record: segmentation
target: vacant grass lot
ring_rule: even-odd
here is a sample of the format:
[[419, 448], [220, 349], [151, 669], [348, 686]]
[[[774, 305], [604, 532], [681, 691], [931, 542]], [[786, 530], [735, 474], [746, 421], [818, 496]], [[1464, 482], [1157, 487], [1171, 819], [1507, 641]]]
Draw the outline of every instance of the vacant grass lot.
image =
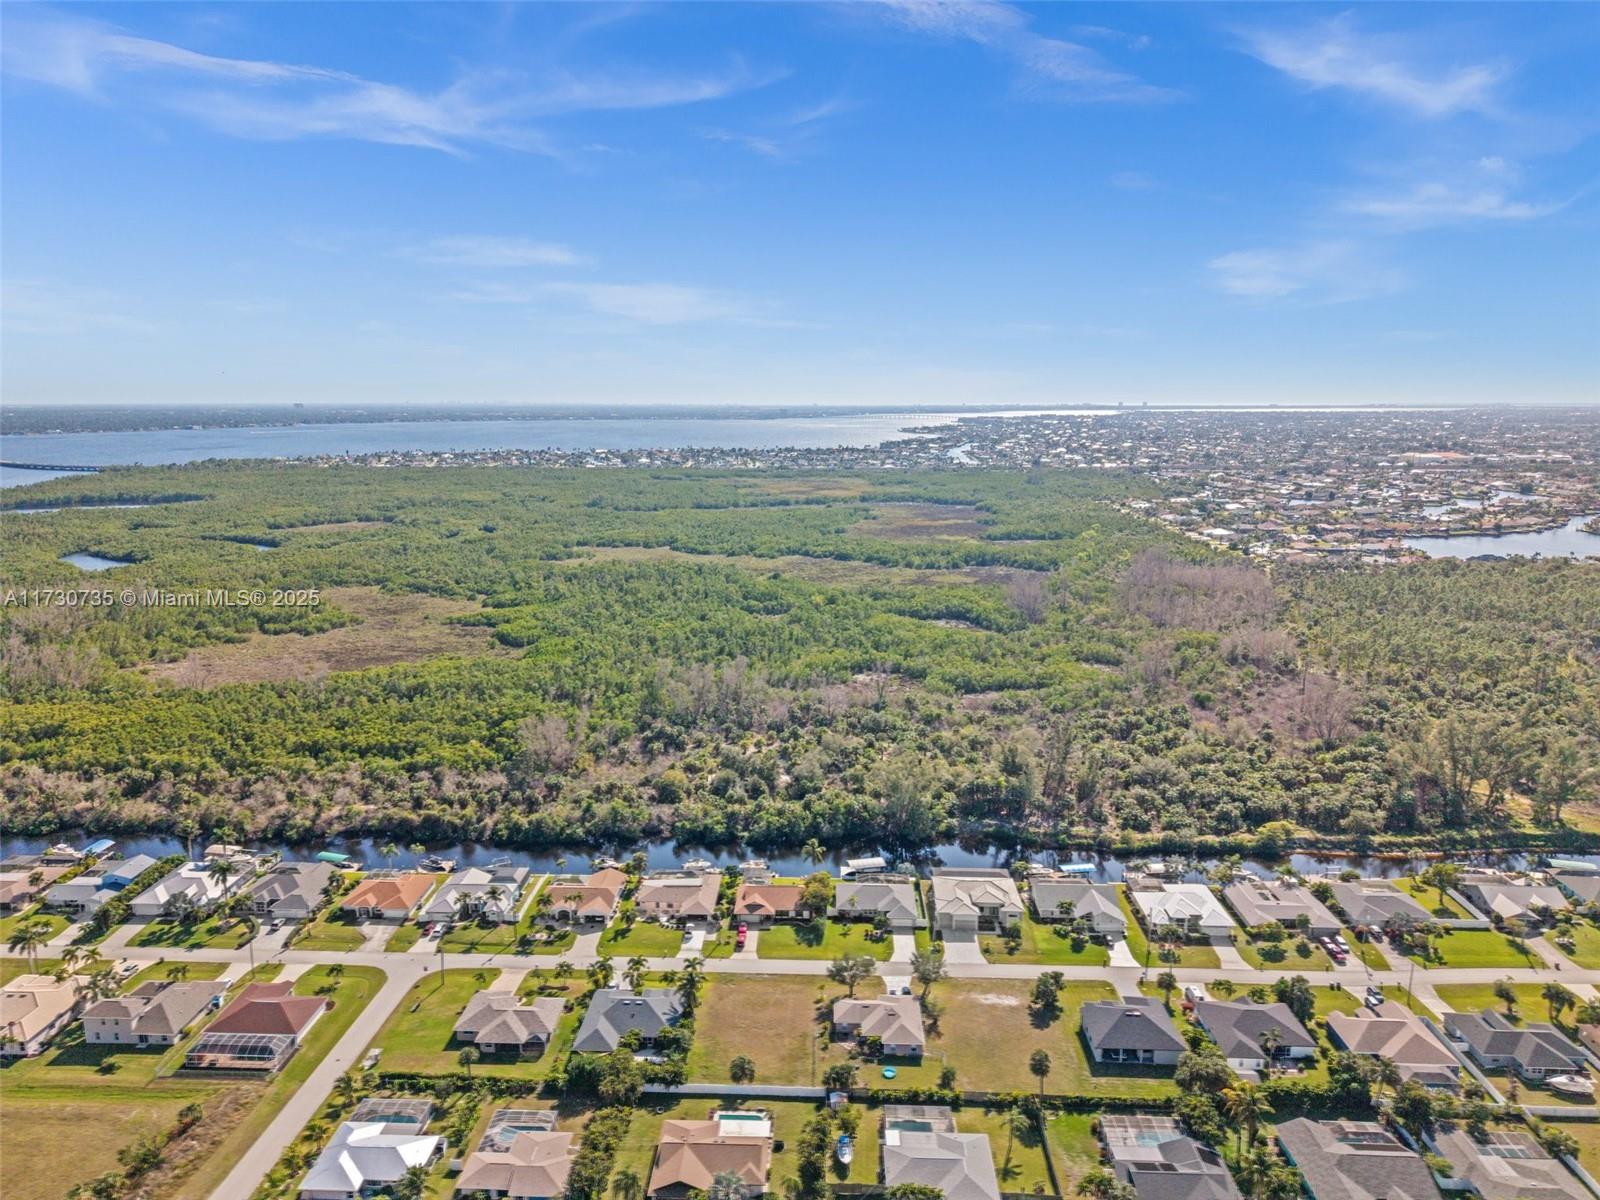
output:
[[[1587, 969], [1600, 968], [1600, 930], [1590, 921], [1580, 919], [1574, 921], [1567, 929], [1557, 932], [1571, 937], [1575, 945], [1571, 952], [1555, 947], [1578, 966]], [[1555, 945], [1556, 931], [1545, 936], [1550, 945]]]
[[982, 952], [988, 961], [1055, 965], [1096, 966], [1105, 965], [1109, 960], [1109, 950], [1104, 946], [1086, 940], [1081, 949], [1074, 951], [1071, 938], [1058, 935], [1056, 926], [1038, 921], [1026, 909], [1020, 925], [1022, 937], [1016, 953], [1011, 952], [1005, 939], [996, 935], [986, 935], [979, 938]]
[[794, 924], [782, 924], [764, 928], [760, 931], [757, 952], [758, 958], [832, 960], [847, 953], [868, 955], [880, 961], [887, 961], [893, 952], [892, 939], [886, 937], [878, 939], [870, 938], [871, 926], [862, 922], [841, 922], [828, 920]]
[[1130, 952], [1141, 965], [1148, 962], [1152, 968], [1160, 966], [1175, 966], [1199, 968], [1220, 968], [1220, 959], [1212, 946], [1183, 944], [1168, 951], [1176, 957], [1165, 957], [1151, 950], [1148, 938], [1124, 890], [1118, 892], [1127, 926], [1127, 944]]
[[203, 948], [236, 949], [244, 945], [256, 931], [253, 923], [244, 920], [214, 916], [201, 921], [188, 924], [172, 921], [158, 920], [149, 924], [131, 941], [130, 945], [142, 947], [164, 947], [176, 949], [196, 949]]
[[1524, 949], [1513, 939], [1495, 930], [1451, 930], [1433, 941], [1439, 960], [1425, 960], [1410, 952], [1405, 955], [1427, 968], [1451, 967], [1472, 968], [1535, 968], [1543, 966], [1543, 961]]
[[[1236, 945], [1246, 962], [1255, 967], [1271, 970], [1277, 969], [1292, 972], [1332, 970], [1333, 964], [1323, 949], [1313, 943], [1291, 936], [1276, 944], [1242, 937]], [[1268, 957], [1274, 949], [1282, 951], [1282, 957], [1275, 959]], [[1356, 946], [1351, 942], [1353, 951]]]
[[334, 902], [318, 915], [293, 942], [293, 948], [301, 950], [350, 951], [359, 949], [365, 940], [356, 918], [340, 911]]
[[[501, 973], [496, 970], [456, 970], [429, 974], [415, 984], [388, 1019], [371, 1045], [382, 1049], [381, 1067], [388, 1070], [448, 1074], [462, 1071], [458, 1058], [466, 1043], [457, 1043], [452, 1032], [457, 1019], [474, 993], [485, 990]], [[511, 1055], [485, 1056], [471, 1068], [474, 1074], [537, 1079], [545, 1077], [564, 1056], [578, 1024], [578, 1015], [569, 1009], [564, 1015], [551, 1048], [538, 1060], [520, 1059]], [[575, 979], [563, 981], [530, 976], [520, 991], [524, 996], [563, 995], [570, 1000], [584, 990], [584, 981]]]
[[197, 981], [220, 979], [231, 964], [219, 962], [163, 962], [149, 965], [128, 979], [124, 986], [124, 991], [130, 991], [146, 982], [174, 980]]
[[[1474, 1013], [1490, 1008], [1506, 1017], [1505, 1004], [1494, 995], [1493, 984], [1453, 984], [1439, 986], [1435, 989], [1443, 1003], [1455, 1012]], [[1550, 1017], [1547, 1004], [1540, 995], [1542, 984], [1520, 983], [1511, 985], [1517, 999], [1510, 1021], [1520, 1024], [1523, 1020], [1548, 1021]], [[1570, 1009], [1563, 1017], [1563, 1021], [1570, 1021], [1572, 1013]]]
[[[720, 1083], [729, 1081], [729, 1063], [741, 1053], [755, 1062], [757, 1083], [814, 1085], [828, 1066], [848, 1059], [848, 1046], [825, 1039], [825, 1021], [835, 999], [846, 995], [846, 988], [814, 976], [766, 976], [721, 974], [708, 977], [697, 1016], [695, 1041], [689, 1056], [689, 1079], [699, 1082]], [[874, 980], [857, 987], [858, 996], [881, 994], [882, 985]]]
[[614, 924], [606, 929], [599, 941], [598, 954], [628, 958], [640, 956], [650, 958], [663, 958], [676, 957], [680, 952], [684, 937], [682, 930], [651, 922], [637, 921], [631, 926]]

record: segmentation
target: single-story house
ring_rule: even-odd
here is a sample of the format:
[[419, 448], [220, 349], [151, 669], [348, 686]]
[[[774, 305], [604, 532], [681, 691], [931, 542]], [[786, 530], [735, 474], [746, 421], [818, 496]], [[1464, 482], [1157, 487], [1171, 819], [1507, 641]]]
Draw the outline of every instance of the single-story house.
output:
[[243, 889], [253, 915], [260, 918], [300, 921], [308, 920], [322, 904], [326, 893], [335, 878], [336, 868], [327, 862], [281, 862]]
[[423, 873], [382, 872], [369, 875], [339, 901], [340, 909], [362, 920], [379, 920], [403, 922], [414, 913], [434, 886], [434, 876]]
[[1331, 882], [1332, 903], [1345, 917], [1351, 926], [1369, 929], [1384, 929], [1400, 926], [1421, 924], [1431, 919], [1429, 912], [1411, 896], [1384, 879]]
[[1397, 1065], [1402, 1083], [1414, 1081], [1430, 1089], [1455, 1091], [1460, 1088], [1459, 1063], [1451, 1051], [1415, 1013], [1397, 1001], [1386, 1000], [1377, 1006], [1364, 1005], [1352, 1013], [1332, 1011], [1324, 1018], [1330, 1041], [1334, 1047], [1357, 1055], [1390, 1061]]
[[141, 1045], [171, 1045], [176, 1043], [199, 1017], [219, 1005], [228, 985], [220, 981], [152, 981], [140, 985], [127, 995], [105, 998], [91, 1005], [83, 1014], [85, 1041], [90, 1044]]
[[483, 1193], [491, 1197], [513, 1200], [558, 1200], [565, 1196], [570, 1171], [578, 1150], [576, 1135], [551, 1129], [517, 1132], [503, 1145], [488, 1143], [466, 1158], [454, 1189], [458, 1195], [473, 1196]]
[[342, 1123], [301, 1182], [298, 1195], [304, 1200], [357, 1200], [404, 1178], [411, 1168], [430, 1166], [444, 1151], [444, 1138], [425, 1134], [406, 1125], [392, 1125], [380, 1121], [364, 1122], [349, 1121]]
[[793, 920], [812, 915], [801, 910], [802, 887], [795, 885], [745, 882], [738, 887], [733, 908], [733, 920], [756, 926], [779, 920]]
[[[182, 864], [128, 902], [129, 913], [138, 918], [155, 918], [170, 914], [186, 901], [195, 911], [208, 911], [224, 899], [225, 888], [221, 881], [211, 876], [209, 862], [191, 861]], [[237, 876], [228, 881], [231, 888]]]
[[332, 1006], [326, 997], [294, 995], [292, 981], [247, 984], [204, 1031], [185, 1055], [185, 1069], [214, 1069], [276, 1071], [289, 1060], [315, 1022]]
[[1089, 1047], [1092, 1060], [1105, 1063], [1174, 1066], [1188, 1047], [1162, 1003], [1151, 997], [1133, 996], [1114, 1001], [1085, 1002], [1080, 1011], [1082, 1033]]
[[1452, 1191], [1466, 1187], [1483, 1200], [1594, 1200], [1576, 1176], [1544, 1150], [1530, 1133], [1502, 1129], [1490, 1130], [1482, 1141], [1474, 1137], [1464, 1124], [1440, 1125], [1424, 1138], [1428, 1147], [1451, 1164]]
[[1112, 1170], [1118, 1180], [1132, 1187], [1140, 1200], [1240, 1200], [1240, 1194], [1228, 1168], [1218, 1152], [1183, 1134], [1176, 1120], [1166, 1116], [1108, 1114], [1099, 1117], [1100, 1133]]
[[770, 1122], [729, 1120], [726, 1113], [707, 1120], [664, 1120], [646, 1192], [647, 1196], [661, 1200], [687, 1200], [691, 1195], [708, 1193], [718, 1176], [734, 1175], [740, 1179], [744, 1196], [753, 1199], [767, 1192], [773, 1148]]
[[915, 997], [900, 995], [871, 998], [841, 998], [834, 1003], [832, 1014], [833, 1029], [836, 1035], [855, 1038], [859, 1043], [875, 1039], [883, 1054], [892, 1057], [920, 1058], [925, 1051], [926, 1041], [921, 1005]]
[[1268, 881], [1255, 878], [1237, 880], [1223, 889], [1223, 897], [1238, 915], [1242, 925], [1249, 929], [1277, 922], [1289, 930], [1303, 929], [1314, 936], [1333, 936], [1341, 930], [1341, 921], [1303, 885], [1284, 880]]
[[999, 932], [1022, 919], [1023, 904], [1015, 882], [1005, 870], [985, 868], [935, 868], [932, 873], [934, 928], [942, 934], [969, 932]]
[[1239, 1071], [1261, 1071], [1268, 1067], [1268, 1057], [1262, 1043], [1269, 1030], [1276, 1031], [1277, 1043], [1273, 1061], [1309, 1059], [1315, 1056], [1317, 1045], [1314, 1036], [1307, 1031], [1286, 1004], [1279, 1002], [1260, 1004], [1250, 1001], [1224, 1001], [1205, 1000], [1195, 1003], [1194, 1017], [1217, 1043], [1230, 1067]]
[[465, 912], [472, 917], [503, 923], [515, 922], [530, 876], [530, 868], [503, 863], [484, 867], [468, 867], [454, 872], [427, 902], [418, 918], [425, 921], [448, 921], [458, 919]]
[[1231, 916], [1209, 887], [1199, 884], [1165, 883], [1153, 888], [1138, 888], [1130, 891], [1130, 898], [1137, 909], [1147, 930], [1154, 933], [1167, 926], [1175, 926], [1189, 936], [1229, 937], [1237, 927]]
[[541, 997], [525, 1005], [514, 992], [478, 992], [473, 995], [458, 1018], [453, 1031], [457, 1041], [472, 1043], [485, 1053], [516, 1053], [532, 1056], [542, 1054], [555, 1032], [566, 1003], [560, 997]]
[[682, 921], [711, 921], [715, 919], [722, 877], [718, 872], [708, 871], [703, 873], [654, 876], [643, 880], [634, 897], [635, 910], [639, 915], [653, 917], [663, 922]]
[[19, 868], [0, 871], [0, 910], [15, 910], [27, 907], [53, 883], [71, 868], [64, 865], [45, 865], [25, 864]]
[[920, 913], [914, 884], [910, 880], [877, 878], [859, 881], [841, 881], [836, 886], [829, 916], [875, 920], [881, 913], [888, 921], [893, 932], [912, 932], [926, 923]]
[[1575, 905], [1588, 905], [1600, 902], [1600, 874], [1585, 872], [1556, 872], [1551, 877], [1555, 884]]
[[1050, 922], [1072, 919], [1084, 921], [1091, 933], [1108, 938], [1123, 938], [1126, 934], [1126, 917], [1120, 904], [1117, 884], [1094, 884], [1081, 879], [1035, 878], [1030, 883], [1029, 901], [1037, 920]]
[[44, 1051], [52, 1040], [71, 1023], [82, 1006], [78, 989], [83, 981], [74, 977], [58, 980], [52, 975], [24, 974], [15, 977], [0, 988], [0, 1057], [35, 1057]]
[[608, 866], [585, 877], [573, 876], [553, 880], [545, 891], [551, 900], [551, 904], [543, 919], [549, 923], [605, 925], [614, 916], [627, 881], [626, 873]]
[[1485, 1010], [1479, 1013], [1448, 1013], [1444, 1020], [1446, 1034], [1466, 1044], [1468, 1054], [1481, 1066], [1490, 1069], [1509, 1068], [1526, 1080], [1539, 1080], [1549, 1076], [1584, 1072], [1586, 1060], [1584, 1052], [1549, 1023], [1529, 1021], [1519, 1026], [1512, 1025], [1499, 1011]]
[[1532, 924], [1548, 923], [1555, 912], [1570, 909], [1571, 903], [1566, 893], [1558, 886], [1507, 882], [1488, 879], [1463, 881], [1460, 886], [1461, 893], [1485, 916], [1492, 920], [1515, 921]]
[[881, 1182], [887, 1189], [911, 1183], [937, 1189], [946, 1200], [999, 1200], [1000, 1192], [989, 1139], [986, 1135], [958, 1132], [950, 1109], [933, 1106], [888, 1105], [884, 1107], [880, 1168]]
[[131, 858], [103, 862], [70, 879], [58, 882], [47, 891], [44, 901], [46, 905], [85, 917], [92, 917], [102, 907], [130, 885], [144, 872], [157, 865], [157, 860], [147, 855], [138, 855]]
[[627, 1033], [637, 1030], [644, 1044], [649, 1045], [668, 1027], [677, 1023], [682, 1014], [676, 995], [669, 989], [645, 989], [641, 991], [606, 988], [597, 990], [593, 995], [574, 1039], [573, 1052], [608, 1053], [618, 1047]]
[[1304, 1190], [1312, 1200], [1439, 1200], [1439, 1190], [1427, 1162], [1381, 1125], [1367, 1121], [1316, 1121], [1297, 1117], [1276, 1126], [1277, 1143], [1286, 1160], [1300, 1171]]

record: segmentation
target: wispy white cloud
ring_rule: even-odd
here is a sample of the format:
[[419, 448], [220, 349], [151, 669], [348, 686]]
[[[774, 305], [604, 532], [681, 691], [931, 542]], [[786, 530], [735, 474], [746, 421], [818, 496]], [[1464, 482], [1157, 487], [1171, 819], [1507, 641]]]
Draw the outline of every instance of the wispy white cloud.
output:
[[786, 156], [785, 147], [776, 139], [772, 137], [746, 133], [720, 128], [707, 128], [700, 133], [705, 140], [737, 146], [762, 156], [772, 158], [781, 158]]
[[1474, 188], [1445, 182], [1423, 182], [1397, 194], [1352, 198], [1345, 205], [1347, 211], [1387, 222], [1401, 228], [1414, 229], [1438, 225], [1482, 222], [1518, 222], [1534, 220], [1552, 214], [1564, 206], [1560, 203], [1536, 203], [1512, 198], [1506, 189], [1491, 186]]
[[[1033, 32], [1027, 14], [1011, 5], [990, 0], [880, 0], [880, 10], [898, 25], [930, 36], [971, 42], [1011, 59], [1019, 69], [1022, 82], [1030, 91], [1063, 100], [1148, 103], [1175, 99], [1177, 91], [1145, 82], [1136, 75], [1118, 68], [1089, 46]], [[1096, 27], [1094, 37], [1115, 32]]]
[[422, 245], [408, 248], [404, 252], [407, 256], [426, 263], [484, 268], [507, 268], [581, 265], [588, 260], [565, 245], [517, 237], [460, 235], [434, 239]]
[[769, 120], [756, 132], [719, 127], [708, 128], [701, 131], [701, 136], [707, 140], [736, 146], [766, 158], [778, 160], [795, 158], [814, 144], [826, 122], [852, 108], [852, 104], [840, 95]]
[[1288, 246], [1242, 250], [1218, 256], [1207, 263], [1216, 286], [1228, 293], [1261, 301], [1291, 299], [1326, 303], [1352, 301], [1395, 292], [1405, 283], [1402, 273], [1376, 256], [1371, 249], [1353, 240], [1324, 240]]
[[1293, 30], [1252, 30], [1243, 34], [1250, 54], [1313, 89], [1335, 88], [1354, 92], [1429, 118], [1439, 118], [1470, 111], [1489, 112], [1495, 109], [1497, 89], [1510, 72], [1504, 63], [1484, 62], [1445, 66], [1427, 66], [1413, 60], [1426, 52], [1406, 37], [1368, 33], [1359, 30], [1351, 13]]
[[548, 137], [533, 124], [537, 119], [584, 111], [661, 108], [713, 100], [771, 81], [777, 75], [757, 73], [740, 61], [721, 71], [669, 78], [646, 74], [550, 73], [536, 79], [504, 71], [465, 71], [445, 89], [421, 91], [323, 67], [217, 56], [126, 33], [106, 23], [41, 10], [8, 17], [2, 64], [6, 75], [71, 91], [90, 99], [135, 103], [180, 115], [231, 136], [262, 141], [328, 137], [424, 147], [459, 154], [477, 143], [553, 153]]
[[565, 283], [545, 284], [542, 290], [547, 294], [573, 298], [594, 312], [623, 318], [649, 325], [669, 325], [718, 321], [755, 321], [761, 318], [755, 306], [742, 297], [697, 287], [663, 283]]

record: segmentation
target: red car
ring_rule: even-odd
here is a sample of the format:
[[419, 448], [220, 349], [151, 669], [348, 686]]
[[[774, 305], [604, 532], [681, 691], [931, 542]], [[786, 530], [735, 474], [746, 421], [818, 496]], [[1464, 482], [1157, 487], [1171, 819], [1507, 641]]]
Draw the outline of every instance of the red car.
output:
[[738, 927], [736, 933], [736, 950], [744, 950], [747, 940], [748, 928], [746, 924], [742, 923]]

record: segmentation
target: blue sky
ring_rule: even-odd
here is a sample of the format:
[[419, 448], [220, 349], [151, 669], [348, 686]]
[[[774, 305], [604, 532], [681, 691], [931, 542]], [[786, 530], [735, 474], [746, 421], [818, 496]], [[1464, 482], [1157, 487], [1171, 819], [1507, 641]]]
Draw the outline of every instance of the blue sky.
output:
[[206, 401], [821, 404], [1592, 402], [1600, 395], [1599, 10], [1595, 5], [1211, 6], [936, 4], [908, 1], [843, 5], [4, 5], [3, 392], [10, 402]]

